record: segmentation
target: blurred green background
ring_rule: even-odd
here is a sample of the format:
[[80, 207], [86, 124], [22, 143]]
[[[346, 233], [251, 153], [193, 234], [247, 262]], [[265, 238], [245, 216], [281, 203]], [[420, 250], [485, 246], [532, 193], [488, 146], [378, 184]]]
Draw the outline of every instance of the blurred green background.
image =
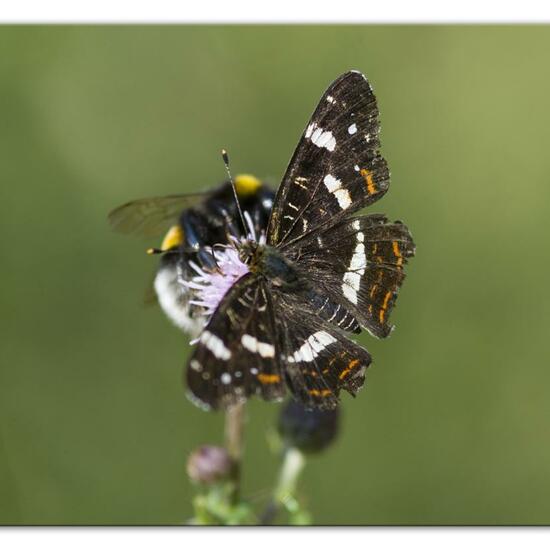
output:
[[[390, 193], [371, 209], [407, 222], [418, 246], [392, 320], [398, 327], [387, 341], [360, 336], [376, 360], [356, 401], [344, 396], [343, 426], [338, 443], [309, 462], [299, 487], [318, 524], [550, 524], [550, 410], [548, 248], [550, 186], [549, 27], [385, 26], [243, 26], [89, 27], [0, 27], [0, 220], [1, 226], [0, 523], [180, 524], [190, 516], [193, 490], [185, 476], [185, 458], [199, 443], [221, 443], [223, 416], [200, 411], [185, 399], [181, 379], [188, 352], [186, 340], [156, 308], [143, 308], [142, 296], [157, 263], [144, 249], [158, 244], [111, 233], [105, 218], [110, 208], [138, 197], [206, 189], [224, 178], [220, 147], [230, 151], [233, 172], [252, 172], [278, 183], [308, 118], [327, 85], [350, 67], [363, 71], [373, 83], [381, 111], [383, 151], [393, 173]], [[265, 431], [275, 423], [278, 406], [253, 401], [248, 409], [243, 491], [255, 502], [264, 503], [276, 474], [277, 459], [268, 450]]]

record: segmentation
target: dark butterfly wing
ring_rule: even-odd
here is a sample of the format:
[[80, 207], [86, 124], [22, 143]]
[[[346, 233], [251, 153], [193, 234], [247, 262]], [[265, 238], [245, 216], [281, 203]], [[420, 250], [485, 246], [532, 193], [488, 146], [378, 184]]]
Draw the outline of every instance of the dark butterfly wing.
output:
[[359, 72], [351, 71], [338, 78], [326, 91], [306, 128], [291, 160], [275, 199], [267, 235], [269, 244], [283, 248], [303, 236], [327, 224], [331, 225], [353, 212], [378, 200], [387, 191], [389, 184], [389, 172], [385, 161], [380, 154], [378, 110], [374, 94], [366, 78]]
[[210, 196], [211, 192], [191, 194], [183, 194], [141, 199], [129, 202], [111, 211], [108, 216], [109, 222], [114, 230], [123, 233], [131, 233], [146, 237], [157, 237], [163, 235], [171, 226], [176, 224], [183, 210], [198, 205]]
[[192, 355], [187, 368], [187, 384], [193, 401], [204, 408], [225, 408], [245, 400], [249, 395], [257, 394], [266, 400], [278, 400], [284, 396], [285, 388], [281, 370], [279, 345], [277, 341], [273, 307], [270, 296], [262, 280], [252, 274], [247, 274], [235, 283], [223, 299], [199, 338], [196, 349]]
[[[360, 325], [355, 317], [342, 304], [341, 297], [337, 295], [329, 296], [318, 283], [317, 287], [313, 286], [304, 291], [302, 296], [306, 301], [305, 307], [317, 316], [342, 330], [347, 332], [360, 333], [361, 329]], [[303, 276], [309, 280], [311, 276], [312, 272], [304, 272]], [[315, 281], [319, 281], [318, 276]]]
[[407, 227], [400, 222], [389, 222], [384, 215], [375, 214], [345, 220], [327, 230], [323, 230], [302, 240], [289, 250], [289, 256], [301, 270], [306, 271], [315, 283], [317, 291], [342, 305], [346, 309], [372, 334], [378, 337], [386, 337], [393, 328], [388, 323], [389, 314], [395, 303], [398, 291], [405, 277], [403, 269], [405, 264], [415, 251], [414, 243]]
[[308, 408], [331, 409], [337, 407], [340, 390], [344, 389], [354, 396], [364, 383], [366, 368], [371, 364], [371, 356], [366, 350], [350, 340], [342, 333], [315, 315], [309, 312], [306, 305], [299, 297], [290, 294], [276, 293], [274, 299], [277, 303], [277, 329], [287, 383], [294, 396]]
[[206, 409], [225, 409], [244, 400], [251, 395], [259, 395], [267, 401], [282, 399], [287, 384], [295, 397], [310, 408], [331, 409], [337, 405], [340, 390], [345, 389], [354, 396], [364, 383], [364, 372], [371, 361], [369, 353], [319, 317], [307, 311], [305, 296], [275, 291], [272, 295], [268, 292], [263, 281], [254, 274], [248, 274], [239, 280], [227, 294], [203, 331], [188, 365], [186, 378], [191, 400]]

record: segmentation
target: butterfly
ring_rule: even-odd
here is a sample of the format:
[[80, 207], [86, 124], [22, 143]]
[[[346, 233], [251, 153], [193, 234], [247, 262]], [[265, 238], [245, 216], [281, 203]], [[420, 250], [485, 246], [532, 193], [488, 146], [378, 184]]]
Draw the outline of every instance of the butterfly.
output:
[[[360, 72], [350, 70], [333, 82], [322, 97], [303, 133], [274, 199], [266, 232], [258, 237], [252, 226], [247, 238], [233, 239], [233, 247], [213, 256], [222, 262], [214, 271], [196, 266], [197, 275], [191, 284], [198, 296], [197, 304], [210, 309], [210, 319], [199, 336], [187, 366], [186, 379], [191, 399], [205, 409], [225, 409], [255, 395], [269, 401], [282, 399], [287, 391], [308, 408], [332, 409], [337, 406], [342, 388], [354, 396], [364, 383], [366, 369], [371, 363], [370, 353], [347, 336], [365, 329], [375, 337], [386, 338], [392, 329], [388, 319], [404, 277], [404, 266], [416, 251], [409, 229], [399, 221], [391, 222], [382, 214], [356, 215], [357, 211], [378, 201], [389, 189], [389, 170], [380, 150], [378, 106], [370, 84]], [[228, 264], [240, 273], [220, 292], [216, 285]]]

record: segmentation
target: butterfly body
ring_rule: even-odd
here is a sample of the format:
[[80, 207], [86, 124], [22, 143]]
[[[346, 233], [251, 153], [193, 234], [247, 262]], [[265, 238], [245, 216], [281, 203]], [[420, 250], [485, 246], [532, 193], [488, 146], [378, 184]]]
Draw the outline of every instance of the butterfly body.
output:
[[305, 281], [301, 279], [296, 268], [292, 264], [284, 255], [275, 248], [268, 245], [258, 245], [254, 254], [250, 261], [250, 268], [251, 272], [261, 275], [269, 284], [284, 290], [291, 291], [300, 289], [306, 287]]

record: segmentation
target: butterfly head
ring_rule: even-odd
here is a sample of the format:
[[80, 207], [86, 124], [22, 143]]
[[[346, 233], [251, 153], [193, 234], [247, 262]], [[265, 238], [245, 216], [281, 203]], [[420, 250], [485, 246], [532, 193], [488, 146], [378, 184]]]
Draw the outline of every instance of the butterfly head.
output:
[[249, 267], [254, 264], [260, 248], [263, 248], [263, 245], [259, 245], [255, 240], [247, 239], [237, 243], [237, 248], [240, 260]]

